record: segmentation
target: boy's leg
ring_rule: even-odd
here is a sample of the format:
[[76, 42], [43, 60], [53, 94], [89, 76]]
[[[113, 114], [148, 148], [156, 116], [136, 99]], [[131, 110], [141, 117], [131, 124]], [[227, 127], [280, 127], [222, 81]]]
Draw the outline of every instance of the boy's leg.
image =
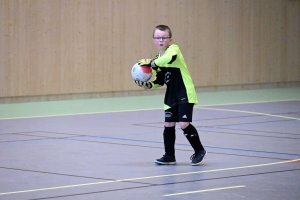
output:
[[172, 164], [176, 164], [175, 153], [175, 143], [176, 137], [175, 130], [176, 122], [172, 121], [174, 120], [174, 115], [175, 113], [177, 117], [177, 113], [176, 109], [174, 114], [174, 108], [171, 108], [165, 111], [165, 125], [163, 135], [164, 142], [165, 154], [162, 158], [155, 160], [155, 163], [159, 164], [168, 165]]
[[195, 105], [191, 104], [183, 104], [179, 106], [179, 109], [178, 114], [180, 127], [181, 127], [184, 133], [184, 134], [193, 148], [195, 152], [196, 153], [191, 156], [192, 161], [191, 165], [198, 165], [202, 161], [206, 154], [206, 152], [201, 142], [199, 137], [198, 132], [194, 126], [190, 123], [192, 120], [193, 106]]
[[189, 124], [185, 129], [181, 129], [184, 131], [184, 134], [195, 151], [199, 151], [204, 150], [204, 148], [201, 142], [199, 137], [198, 132], [194, 126], [190, 123]]
[[199, 165], [203, 160], [206, 154], [207, 153], [202, 144], [199, 137], [198, 132], [195, 127], [191, 124], [189, 124], [184, 130], [183, 128], [184, 134], [193, 148], [195, 152], [191, 157], [190, 159], [192, 160], [191, 165], [194, 166]]
[[165, 127], [163, 135], [164, 140], [164, 144], [165, 150], [166, 155], [174, 156], [175, 158], [175, 143], [176, 137], [175, 130], [175, 126], [171, 127]]
[[171, 127], [165, 127], [163, 135], [164, 141], [165, 155], [161, 158], [156, 160], [155, 163], [163, 165], [167, 165], [176, 164], [175, 153], [175, 142], [176, 138], [175, 131], [175, 126]]

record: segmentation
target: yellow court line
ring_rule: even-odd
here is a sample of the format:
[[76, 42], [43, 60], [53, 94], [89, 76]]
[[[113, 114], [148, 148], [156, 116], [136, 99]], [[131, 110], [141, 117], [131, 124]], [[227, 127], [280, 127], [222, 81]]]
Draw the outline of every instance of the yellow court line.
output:
[[264, 113], [254, 112], [246, 111], [238, 110], [224, 109], [214, 108], [210, 108], [196, 107], [199, 109], [213, 110], [222, 111], [236, 112], [245, 113], [259, 115], [270, 116], [272, 117], [283, 118], [295, 120], [300, 120], [300, 118], [291, 117], [279, 115], [275, 115]]
[[0, 193], [0, 195], [4, 195], [15, 194], [33, 192], [43, 191], [59, 189], [69, 188], [87, 186], [105, 184], [110, 183], [114, 183], [130, 181], [141, 180], [151, 179], [158, 178], [166, 177], [179, 176], [194, 174], [206, 173], [215, 172], [225, 171], [241, 169], [251, 168], [267, 166], [282, 164], [300, 161], [300, 157], [299, 159], [289, 160], [285, 161], [277, 162], [262, 164], [245, 166], [228, 168], [210, 170], [191, 172], [182, 173], [174, 174], [170, 174], [153, 176], [143, 177], [132, 178], [116, 180], [97, 182], [88, 183], [82, 184], [70, 185], [54, 187], [36, 189], [28, 190], [17, 191]]
[[180, 195], [191, 194], [198, 193], [207, 192], [220, 190], [231, 189], [246, 187], [245, 185], [241, 185], [239, 186], [224, 187], [222, 188], [216, 188], [203, 190], [193, 191], [178, 193], [170, 194], [162, 195], [165, 196], [175, 196]]

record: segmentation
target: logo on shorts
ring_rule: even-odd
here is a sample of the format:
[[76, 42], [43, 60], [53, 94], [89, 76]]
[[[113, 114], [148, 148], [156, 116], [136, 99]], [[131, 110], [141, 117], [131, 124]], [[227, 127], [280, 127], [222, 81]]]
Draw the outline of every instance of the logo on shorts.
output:
[[181, 117], [183, 118], [187, 118], [187, 116], [185, 115], [183, 116]]
[[170, 112], [165, 112], [165, 117], [167, 118], [171, 118], [173, 114]]

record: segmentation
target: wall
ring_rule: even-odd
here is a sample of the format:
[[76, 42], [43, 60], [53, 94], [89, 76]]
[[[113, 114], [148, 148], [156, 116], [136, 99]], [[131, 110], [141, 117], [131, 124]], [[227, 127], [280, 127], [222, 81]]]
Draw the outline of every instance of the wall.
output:
[[137, 91], [142, 90], [134, 84], [130, 75], [130, 70], [134, 63], [141, 58], [152, 58], [157, 53], [151, 38], [153, 29], [157, 24], [166, 24], [170, 26], [173, 32], [173, 42], [180, 46], [190, 70], [196, 87], [226, 86], [296, 82], [300, 82], [300, 1], [284, 0], [155, 0], [148, 1], [137, 0], [0, 0], [0, 98], [12, 99], [18, 97], [83, 94], [91, 93]]

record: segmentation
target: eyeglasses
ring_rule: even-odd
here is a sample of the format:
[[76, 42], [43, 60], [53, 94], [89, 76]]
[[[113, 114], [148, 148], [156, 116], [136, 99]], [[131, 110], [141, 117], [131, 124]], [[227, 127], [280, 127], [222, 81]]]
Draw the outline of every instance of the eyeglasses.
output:
[[167, 41], [165, 40], [170, 39], [170, 37], [152, 37], [157, 41], [162, 41], [160, 40], [165, 41]]

